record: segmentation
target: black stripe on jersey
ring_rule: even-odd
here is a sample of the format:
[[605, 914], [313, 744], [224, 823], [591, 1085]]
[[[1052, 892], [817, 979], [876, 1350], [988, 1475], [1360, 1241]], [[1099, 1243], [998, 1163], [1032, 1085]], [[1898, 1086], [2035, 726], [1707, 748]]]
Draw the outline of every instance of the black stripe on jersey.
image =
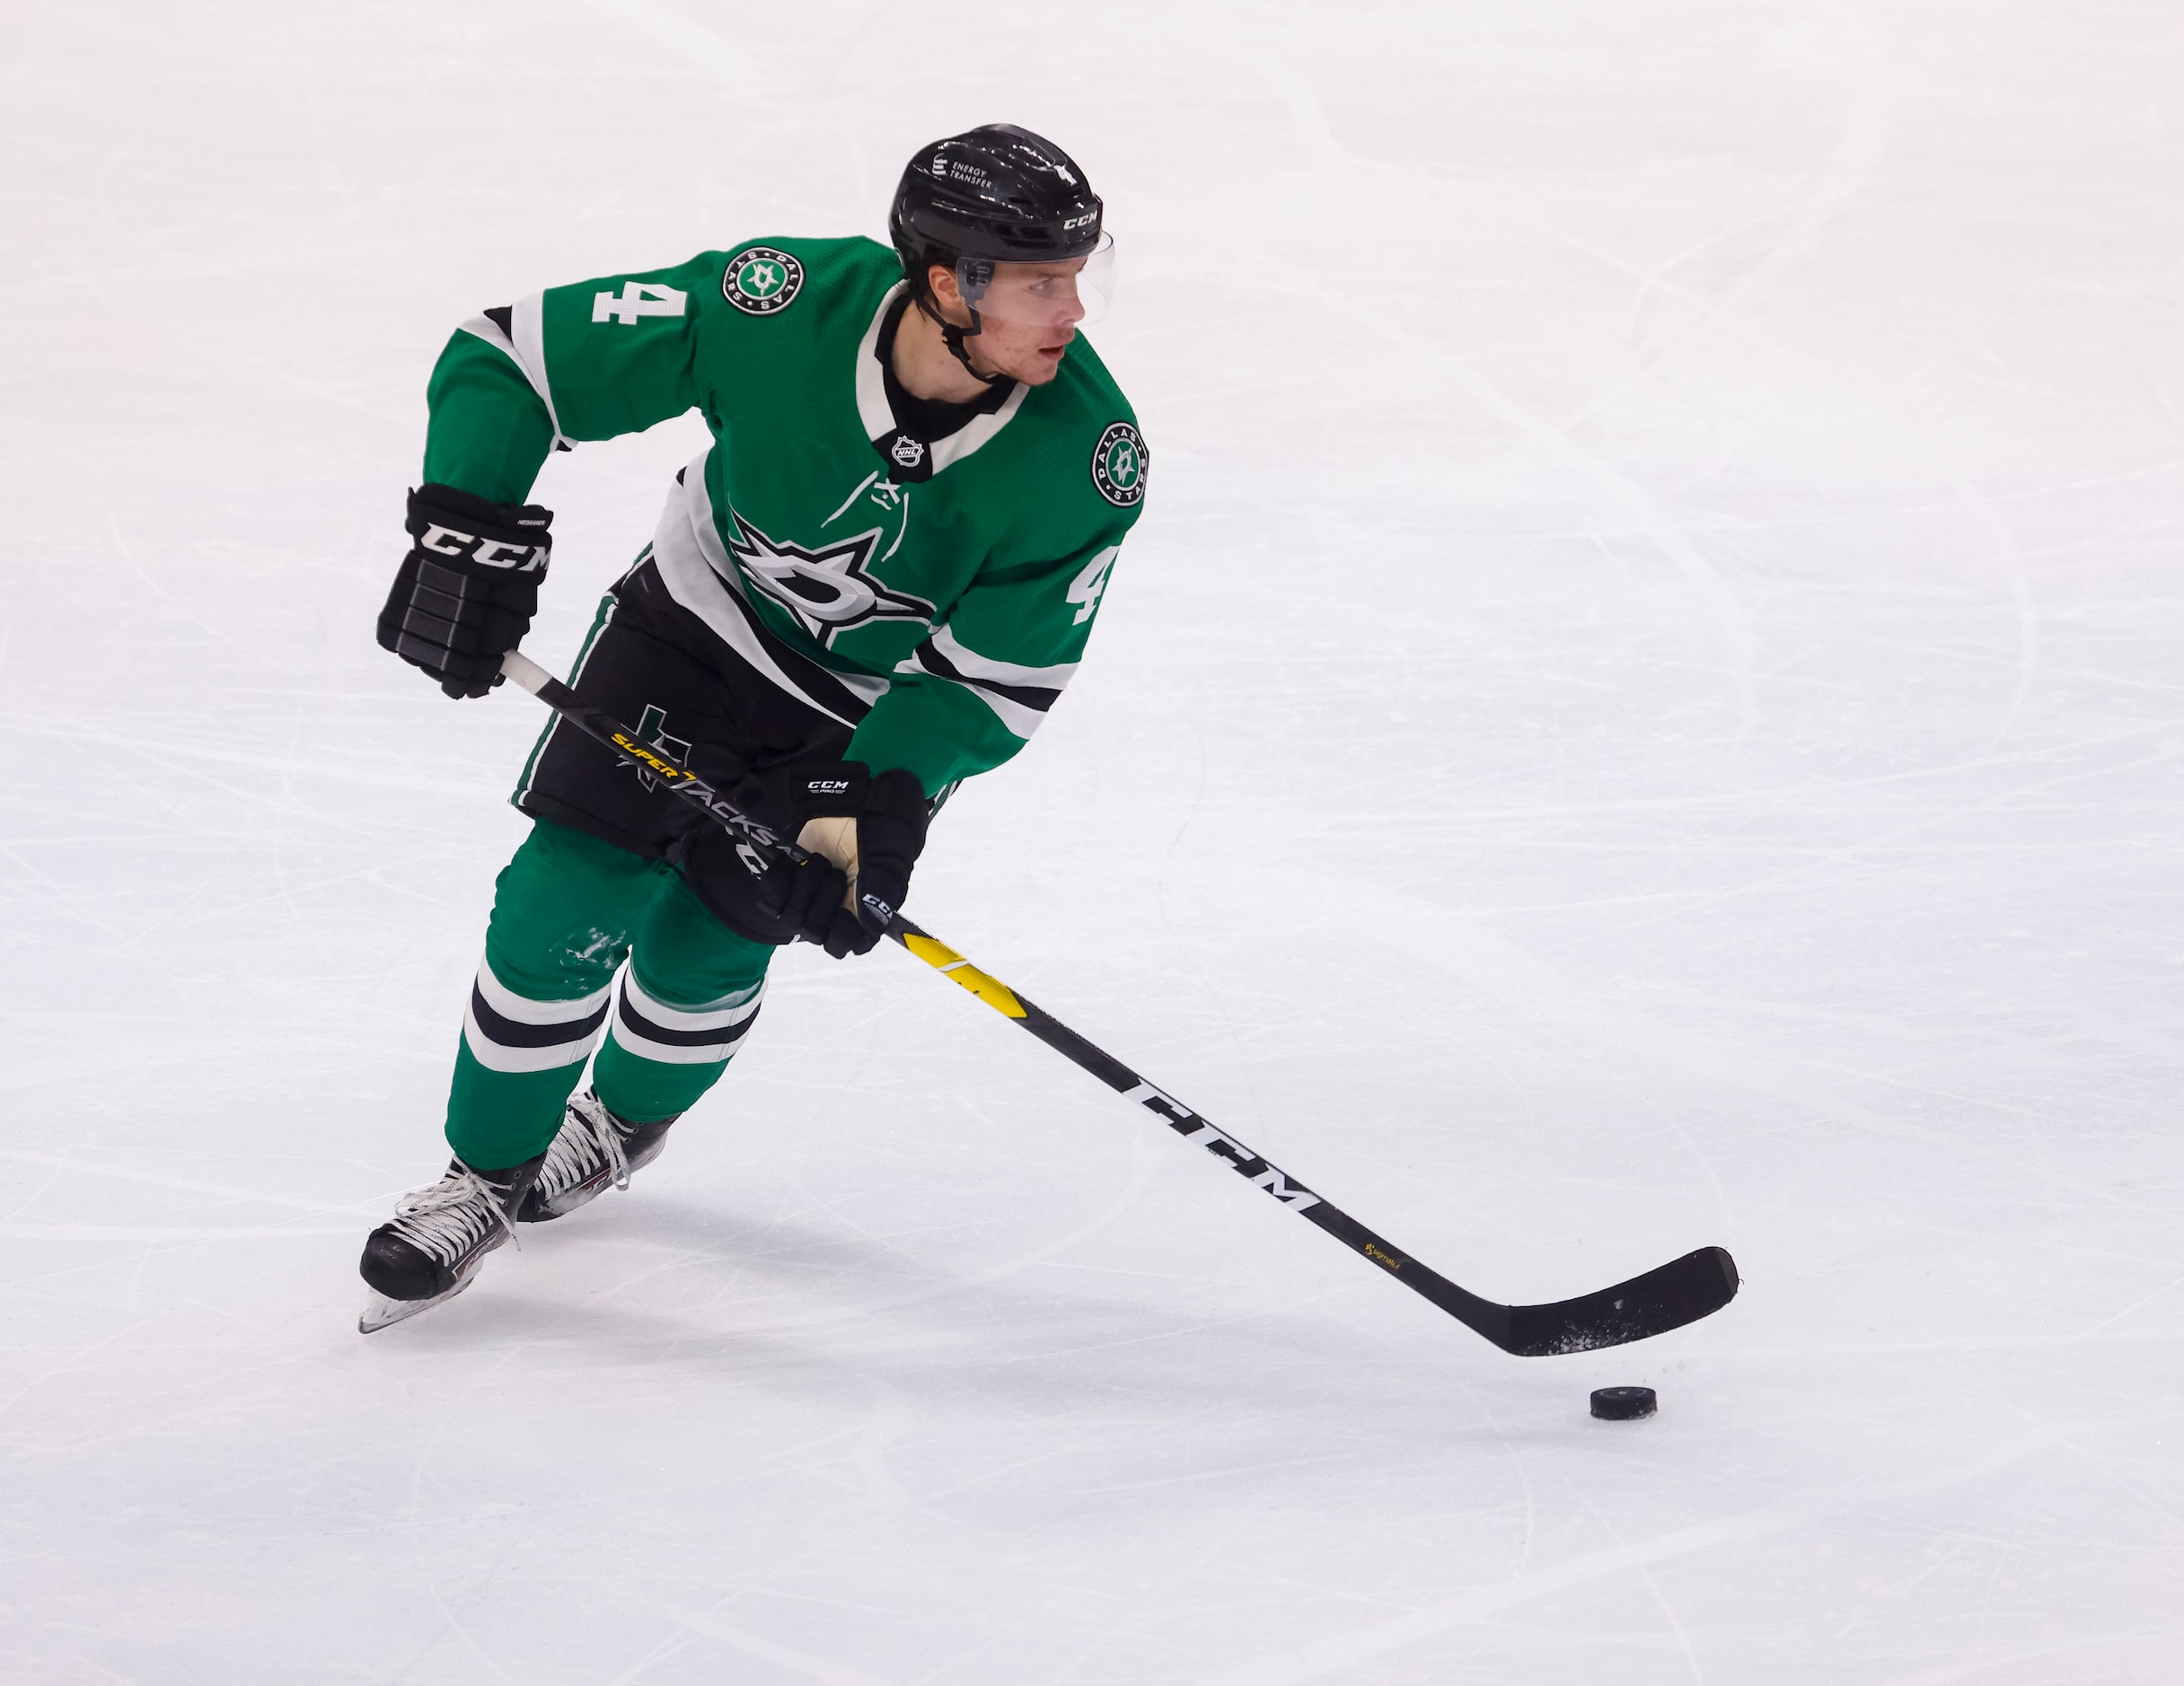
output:
[[[801, 692], [803, 699], [847, 721], [860, 722], [870, 711], [871, 704], [844, 685], [831, 671], [787, 645], [768, 627], [746, 598], [742, 582], [732, 575], [723, 575], [709, 556], [705, 557], [707, 566], [727, 586], [727, 594], [772, 660]], [[678, 485], [686, 484], [687, 465], [675, 475]], [[673, 602], [662, 582], [661, 595]]]
[[739, 582], [729, 581], [730, 595], [735, 605], [779, 666], [793, 681], [806, 699], [846, 720], [861, 721], [870, 711], [871, 704], [844, 685], [831, 672], [782, 643], [765, 624], [744, 595]]
[[1061, 694], [1061, 689], [1007, 684], [964, 673], [928, 640], [918, 646], [914, 654], [921, 665], [937, 675], [965, 686], [992, 693], [1023, 707], [1042, 713], [1047, 712]]
[[661, 1045], [691, 1048], [711, 1048], [729, 1045], [740, 1040], [758, 1015], [756, 1010], [735, 1023], [714, 1029], [690, 1031], [670, 1029], [645, 1016], [633, 1005], [625, 991], [617, 990], [618, 1017], [632, 1034]]
[[[831, 712], [839, 721], [859, 722], [870, 712], [871, 704], [840, 682], [832, 673], [782, 643], [760, 619], [745, 599], [737, 581], [725, 580], [727, 598], [791, 686], [783, 693], [811, 708]], [[694, 627], [713, 663], [751, 675], [752, 681], [783, 692], [780, 683], [741, 656], [691, 611], [674, 601], [661, 577], [650, 545], [615, 588], [619, 595], [634, 589], [646, 593], [648, 612], [670, 611]], [[722, 577], [708, 560], [707, 566], [717, 580]]]
[[592, 1035], [604, 1021], [608, 1006], [603, 1003], [582, 1018], [540, 1024], [528, 1023], [507, 1018], [494, 1010], [474, 983], [471, 1009], [480, 1031], [489, 1041], [501, 1046], [514, 1048], [543, 1048], [578, 1041]]

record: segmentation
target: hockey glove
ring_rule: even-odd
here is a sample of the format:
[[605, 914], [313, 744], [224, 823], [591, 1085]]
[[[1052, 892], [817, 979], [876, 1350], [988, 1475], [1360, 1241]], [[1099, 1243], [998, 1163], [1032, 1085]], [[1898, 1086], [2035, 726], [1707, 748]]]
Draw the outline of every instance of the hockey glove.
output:
[[922, 849], [929, 819], [929, 804], [918, 778], [905, 770], [893, 769], [873, 776], [860, 803], [851, 814], [815, 818], [806, 824], [798, 840], [802, 846], [831, 860], [848, 874], [850, 905], [836, 907], [823, 935], [806, 937], [822, 943], [832, 956], [867, 953], [876, 944], [905, 898], [915, 863]]
[[850, 880], [842, 869], [819, 855], [800, 865], [763, 855], [753, 845], [709, 823], [686, 838], [675, 863], [694, 894], [710, 913], [732, 931], [753, 941], [780, 946], [798, 939], [823, 943], [835, 919], [842, 917]]
[[550, 558], [551, 512], [537, 505], [501, 505], [445, 485], [428, 484], [410, 493], [406, 528], [413, 539], [378, 621], [379, 644], [425, 672], [452, 698], [481, 697], [500, 681], [499, 661], [528, 632]]
[[704, 825], [686, 839], [675, 863], [700, 901], [730, 929], [754, 940], [780, 945], [800, 938], [824, 947], [835, 958], [870, 951], [906, 894], [911, 870], [923, 844], [929, 810], [916, 777], [900, 769], [872, 776], [862, 763], [803, 762], [726, 785], [726, 795], [744, 812], [783, 835], [801, 828], [799, 842], [813, 856], [800, 865], [772, 857], [716, 826]]
[[784, 839], [795, 838], [807, 821], [819, 815], [855, 815], [864, 808], [873, 779], [867, 767], [859, 762], [804, 760], [754, 772], [711, 745], [693, 745], [688, 760], [692, 769], [715, 786], [735, 808]]

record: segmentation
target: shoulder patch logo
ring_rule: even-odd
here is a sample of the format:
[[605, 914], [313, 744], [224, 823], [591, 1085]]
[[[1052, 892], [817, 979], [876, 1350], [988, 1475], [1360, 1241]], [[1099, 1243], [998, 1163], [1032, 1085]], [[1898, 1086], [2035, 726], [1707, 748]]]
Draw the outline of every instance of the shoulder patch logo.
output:
[[723, 292], [727, 301], [746, 313], [762, 316], [776, 313], [790, 305], [806, 278], [803, 265], [795, 256], [774, 249], [760, 246], [745, 249], [730, 260], [723, 277]]
[[1142, 502], [1149, 457], [1140, 433], [1131, 423], [1119, 421], [1110, 425], [1102, 435], [1094, 452], [1091, 468], [1093, 480], [1101, 496], [1114, 505], [1127, 507]]

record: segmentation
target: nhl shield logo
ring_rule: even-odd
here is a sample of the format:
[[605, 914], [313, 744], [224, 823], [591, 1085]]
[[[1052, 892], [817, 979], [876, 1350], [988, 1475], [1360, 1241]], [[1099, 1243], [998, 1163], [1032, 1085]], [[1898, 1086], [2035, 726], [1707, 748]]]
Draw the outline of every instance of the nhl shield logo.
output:
[[796, 257], [775, 249], [760, 246], [745, 249], [729, 261], [723, 278], [723, 293], [727, 302], [744, 312], [761, 316], [774, 314], [788, 306], [799, 292], [805, 277], [804, 267]]
[[1144, 496], [1149, 456], [1141, 436], [1131, 423], [1118, 421], [1109, 426], [1101, 435], [1094, 453], [1091, 466], [1093, 480], [1101, 496], [1113, 505], [1124, 507], [1139, 505]]

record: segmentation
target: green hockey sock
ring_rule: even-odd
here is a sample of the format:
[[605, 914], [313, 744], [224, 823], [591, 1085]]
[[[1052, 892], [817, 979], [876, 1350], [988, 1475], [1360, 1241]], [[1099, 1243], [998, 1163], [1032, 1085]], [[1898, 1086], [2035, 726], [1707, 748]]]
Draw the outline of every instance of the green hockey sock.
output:
[[722, 1075], [759, 1010], [772, 947], [737, 936], [708, 912], [677, 875], [663, 886], [643, 918], [594, 1070], [594, 1089], [608, 1110], [630, 1121], [651, 1121], [685, 1112]]
[[[540, 820], [498, 878], [484, 958], [474, 986], [452, 1079], [445, 1134], [452, 1148], [467, 1164], [495, 1170], [530, 1159], [551, 1142], [603, 1027], [614, 1021], [594, 1076], [603, 1103], [624, 1118], [646, 1121], [684, 1111], [717, 1080], [756, 1012], [771, 948], [735, 935], [704, 909], [671, 867], [553, 822]], [[618, 991], [614, 976], [634, 947], [633, 968]]]

